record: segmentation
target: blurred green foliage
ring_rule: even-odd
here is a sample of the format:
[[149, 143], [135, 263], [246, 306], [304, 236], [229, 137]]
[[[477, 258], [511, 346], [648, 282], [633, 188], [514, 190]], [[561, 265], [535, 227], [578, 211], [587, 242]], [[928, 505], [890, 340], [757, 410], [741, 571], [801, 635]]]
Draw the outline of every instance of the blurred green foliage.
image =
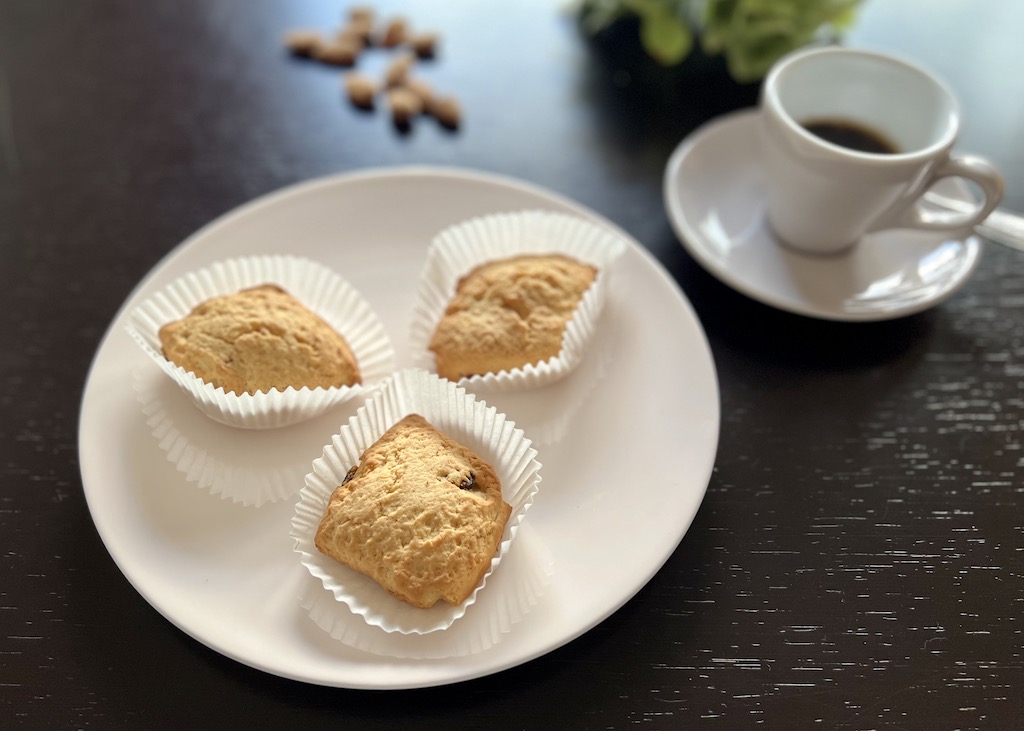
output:
[[596, 33], [622, 17], [635, 16], [639, 21], [640, 42], [650, 56], [666, 66], [684, 61], [696, 43], [700, 43], [702, 51], [710, 56], [723, 55], [730, 74], [737, 82], [746, 83], [761, 79], [780, 56], [817, 40], [838, 38], [852, 23], [860, 0], [581, 0], [579, 7], [580, 18], [586, 32]]

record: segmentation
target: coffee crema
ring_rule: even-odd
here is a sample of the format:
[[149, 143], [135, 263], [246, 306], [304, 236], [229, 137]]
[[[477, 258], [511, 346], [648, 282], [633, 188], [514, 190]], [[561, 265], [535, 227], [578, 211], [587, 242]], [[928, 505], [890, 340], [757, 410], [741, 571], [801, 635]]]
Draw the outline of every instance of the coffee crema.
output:
[[812, 134], [832, 144], [860, 152], [875, 154], [895, 154], [899, 152], [899, 148], [883, 134], [864, 125], [853, 121], [838, 119], [816, 119], [804, 122], [800, 125]]

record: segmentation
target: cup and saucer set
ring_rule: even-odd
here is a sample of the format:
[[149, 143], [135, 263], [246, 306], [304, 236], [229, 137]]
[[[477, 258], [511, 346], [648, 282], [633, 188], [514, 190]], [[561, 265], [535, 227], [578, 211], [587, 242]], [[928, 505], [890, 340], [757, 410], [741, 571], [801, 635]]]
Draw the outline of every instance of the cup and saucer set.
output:
[[[901, 59], [869, 51], [828, 47], [798, 51], [778, 62], [765, 79], [760, 108], [735, 112], [710, 121], [683, 140], [670, 156], [663, 178], [664, 201], [672, 227], [686, 250], [711, 274], [741, 293], [778, 309], [815, 318], [838, 321], [879, 321], [922, 312], [951, 296], [968, 280], [979, 262], [982, 242], [971, 230], [995, 208], [1002, 195], [1002, 177], [983, 159], [951, 152], [959, 126], [959, 108], [949, 89], [930, 73]], [[984, 196], [979, 204], [964, 180], [970, 180]], [[946, 198], [942, 207], [930, 204], [937, 197]]]

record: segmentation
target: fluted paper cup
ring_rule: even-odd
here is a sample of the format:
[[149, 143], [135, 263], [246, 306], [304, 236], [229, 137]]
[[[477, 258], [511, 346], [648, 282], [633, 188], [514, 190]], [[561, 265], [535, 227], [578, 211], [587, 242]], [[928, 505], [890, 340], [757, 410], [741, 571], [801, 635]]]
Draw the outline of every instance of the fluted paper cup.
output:
[[469, 656], [488, 650], [505, 639], [537, 606], [551, 582], [554, 565], [553, 555], [529, 523], [525, 522], [520, 526], [515, 549], [504, 558], [502, 568], [491, 577], [488, 588], [468, 611], [465, 617], [445, 631], [425, 634], [405, 634], [390, 632], [368, 624], [352, 612], [317, 580], [308, 576], [304, 583], [300, 603], [312, 621], [333, 639], [355, 649], [383, 656], [411, 659], [440, 659]]
[[[507, 417], [449, 381], [415, 368], [396, 372], [331, 440], [307, 476], [292, 520], [291, 537], [302, 564], [341, 602], [368, 624], [390, 633], [425, 634], [449, 628], [475, 601], [508, 552], [540, 485], [540, 466], [530, 440]], [[487, 571], [471, 595], [457, 607], [441, 602], [430, 608], [418, 608], [397, 599], [370, 578], [347, 567], [318, 551], [313, 540], [334, 489], [341, 485], [349, 469], [358, 463], [362, 453], [399, 420], [416, 412], [444, 434], [464, 445], [493, 466], [501, 482], [503, 498], [512, 508], [497, 551]], [[511, 595], [502, 598], [515, 603], [520, 599]]]
[[228, 427], [209, 419], [186, 399], [182, 399], [176, 385], [161, 372], [144, 361], [134, 371], [134, 386], [141, 410], [156, 445], [182, 478], [184, 484], [191, 484], [213, 496], [247, 508], [259, 508], [264, 505], [288, 500], [293, 503], [302, 487], [311, 460], [319, 454], [319, 447], [345, 417], [355, 413], [357, 404], [349, 402], [328, 413], [283, 430], [245, 430]]
[[[126, 329], [143, 350], [194, 402], [201, 411], [214, 420], [235, 427], [258, 429], [281, 427], [311, 418], [344, 401], [369, 392], [394, 370], [394, 349], [380, 319], [360, 293], [338, 274], [318, 262], [292, 256], [258, 256], [226, 260], [183, 276], [141, 303], [130, 315]], [[274, 389], [266, 392], [235, 394], [205, 381], [169, 360], [162, 354], [158, 332], [163, 325], [182, 319], [203, 301], [263, 284], [276, 284], [320, 317], [345, 338], [360, 368], [363, 383], [354, 386]]]
[[575, 369], [583, 359], [597, 329], [600, 315], [607, 299], [608, 281], [616, 260], [625, 252], [627, 243], [622, 236], [606, 226], [574, 215], [547, 211], [523, 211], [488, 215], [461, 222], [440, 232], [430, 244], [421, 277], [410, 332], [410, 342], [414, 366], [436, 373], [436, 364], [428, 343], [455, 292], [459, 279], [483, 263], [528, 254], [563, 254], [595, 267], [598, 272], [594, 282], [584, 294], [564, 333], [560, 352], [547, 360], [510, 369], [462, 378], [459, 384], [471, 389], [480, 384], [503, 390], [535, 388], [560, 379]]

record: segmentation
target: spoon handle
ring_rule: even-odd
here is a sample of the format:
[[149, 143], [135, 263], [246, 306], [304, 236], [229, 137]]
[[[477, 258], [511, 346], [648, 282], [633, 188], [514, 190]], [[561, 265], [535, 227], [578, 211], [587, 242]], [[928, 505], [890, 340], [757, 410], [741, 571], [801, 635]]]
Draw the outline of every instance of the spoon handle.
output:
[[[997, 208], [983, 221], [974, 227], [976, 232], [981, 236], [1015, 249], [1024, 251], [1024, 216], [1002, 209]], [[975, 206], [971, 202], [950, 198], [930, 190], [924, 197], [927, 203], [960, 212], [971, 211]]]

